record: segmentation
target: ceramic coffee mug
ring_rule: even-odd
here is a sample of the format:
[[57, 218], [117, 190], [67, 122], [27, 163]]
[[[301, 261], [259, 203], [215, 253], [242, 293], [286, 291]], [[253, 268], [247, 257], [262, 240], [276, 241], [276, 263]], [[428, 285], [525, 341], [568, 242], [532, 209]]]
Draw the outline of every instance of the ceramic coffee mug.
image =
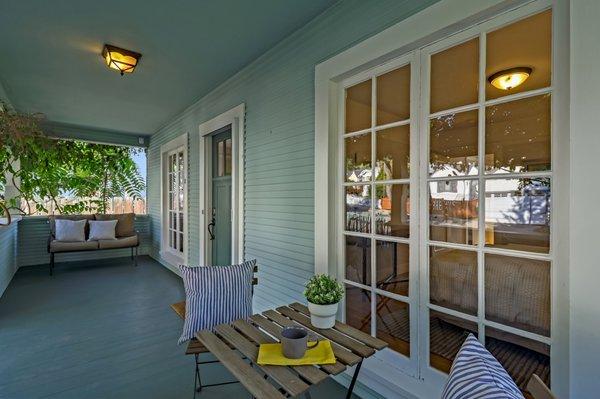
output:
[[282, 330], [281, 336], [282, 350], [284, 357], [292, 359], [298, 359], [303, 357], [308, 349], [315, 348], [318, 344], [318, 339], [310, 333], [310, 340], [314, 341], [309, 347], [308, 343], [309, 339], [309, 334], [306, 329], [299, 327], [287, 327]]

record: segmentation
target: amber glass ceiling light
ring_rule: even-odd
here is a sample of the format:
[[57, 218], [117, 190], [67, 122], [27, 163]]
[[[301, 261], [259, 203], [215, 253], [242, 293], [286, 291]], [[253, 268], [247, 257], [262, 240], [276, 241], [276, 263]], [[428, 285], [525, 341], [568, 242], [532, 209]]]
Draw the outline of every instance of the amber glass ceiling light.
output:
[[488, 82], [495, 87], [501, 90], [510, 90], [522, 84], [530, 75], [532, 71], [532, 68], [526, 67], [516, 67], [514, 68], [508, 69], [497, 72], [488, 77]]
[[137, 65], [141, 56], [141, 54], [128, 50], [105, 44], [102, 54], [107, 66], [112, 69], [118, 70], [122, 76], [125, 73], [132, 73]]

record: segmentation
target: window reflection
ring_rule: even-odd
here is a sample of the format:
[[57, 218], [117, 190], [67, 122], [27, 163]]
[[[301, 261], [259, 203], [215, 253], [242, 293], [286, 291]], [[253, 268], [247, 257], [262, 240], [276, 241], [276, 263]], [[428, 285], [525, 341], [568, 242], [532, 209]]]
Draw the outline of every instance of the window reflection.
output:
[[350, 236], [346, 236], [345, 239], [346, 243], [345, 250], [346, 261], [345, 268], [345, 275], [346, 279], [365, 285], [371, 285], [371, 239], [369, 238]]
[[465, 105], [476, 103], [478, 98], [479, 54], [479, 40], [476, 38], [455, 46], [431, 56], [430, 105], [430, 112], [433, 113]]
[[429, 212], [430, 224], [430, 240], [439, 241], [463, 244], [476, 244], [478, 231], [478, 180], [442, 180], [429, 182], [430, 208]]
[[385, 341], [389, 344], [390, 349], [394, 350], [407, 356], [410, 356], [410, 326], [409, 305], [385, 296], [377, 295], [376, 325], [377, 331], [376, 333], [377, 337]]
[[468, 334], [471, 333], [477, 336], [478, 329], [476, 323], [439, 312], [434, 311], [430, 311], [430, 366], [446, 373], [449, 373], [452, 363]]
[[408, 184], [375, 184], [376, 194], [375, 214], [376, 222], [376, 234], [409, 238], [410, 228], [410, 188]]
[[371, 100], [372, 93], [371, 92], [371, 79], [346, 89], [345, 108], [345, 132], [348, 133], [366, 129], [370, 127], [372, 119]]
[[410, 115], [410, 65], [405, 66], [377, 77], [377, 125], [382, 125], [403, 120], [409, 119]]
[[402, 243], [376, 240], [376, 270], [377, 288], [405, 296], [409, 296], [409, 245]]
[[485, 311], [486, 319], [504, 324], [513, 327], [546, 336], [550, 336], [550, 305], [551, 299], [550, 292], [550, 262], [545, 261], [490, 254], [485, 254]]
[[550, 178], [524, 178], [522, 179], [487, 179], [485, 185], [485, 217], [487, 229], [491, 231], [491, 239], [486, 241], [486, 246], [534, 252], [548, 253], [550, 248], [550, 205], [551, 189]]
[[346, 230], [355, 232], [370, 233], [371, 231], [371, 185], [354, 185], [345, 187], [345, 194], [346, 226]]
[[410, 129], [408, 125], [383, 130], [376, 132], [376, 156], [375, 175], [377, 180], [405, 179], [410, 177]]
[[364, 182], [371, 181], [372, 177], [371, 150], [371, 133], [367, 133], [361, 135], [349, 137], [345, 139], [345, 171], [346, 181], [355, 182]]
[[[529, 78], [521, 85], [509, 90], [499, 90], [486, 81], [486, 99], [492, 99], [516, 93], [551, 86], [551, 63], [552, 11], [548, 10], [516, 22], [487, 34], [486, 46], [487, 50], [486, 59], [486, 78], [498, 71], [520, 66], [525, 66], [533, 69]], [[506, 45], [511, 43], [519, 45]]]
[[486, 347], [505, 369], [522, 391], [526, 391], [527, 384], [533, 374], [537, 374], [547, 386], [550, 386], [550, 346], [540, 342], [535, 341], [519, 336], [489, 327], [486, 327], [485, 331], [486, 335]]
[[430, 120], [430, 141], [429, 172], [432, 177], [441, 177], [471, 175], [478, 175], [478, 110], [442, 116]]
[[477, 315], [478, 302], [477, 269], [477, 253], [473, 251], [468, 251], [449, 248], [436, 247], [432, 246], [430, 249], [429, 270], [430, 290], [430, 303], [472, 315]]
[[545, 171], [550, 170], [551, 162], [551, 99], [550, 94], [542, 95], [492, 106], [486, 108], [486, 138], [485, 142], [486, 152], [486, 173], [507, 173]]
[[371, 335], [371, 294], [369, 291], [346, 284], [345, 303], [346, 307], [345, 311], [346, 319], [347, 324]]

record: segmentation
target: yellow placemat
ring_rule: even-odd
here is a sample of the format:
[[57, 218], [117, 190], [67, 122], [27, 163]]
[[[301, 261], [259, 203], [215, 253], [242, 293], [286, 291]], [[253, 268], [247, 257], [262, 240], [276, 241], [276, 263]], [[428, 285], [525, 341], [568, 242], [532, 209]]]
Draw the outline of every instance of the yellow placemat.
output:
[[315, 348], [307, 349], [305, 356], [299, 359], [290, 359], [283, 356], [281, 345], [280, 343], [268, 344], [261, 344], [259, 350], [257, 362], [260, 365], [279, 365], [283, 366], [304, 365], [309, 365], [332, 364], [336, 362], [336, 359], [332, 350], [330, 341], [326, 340], [322, 340]]

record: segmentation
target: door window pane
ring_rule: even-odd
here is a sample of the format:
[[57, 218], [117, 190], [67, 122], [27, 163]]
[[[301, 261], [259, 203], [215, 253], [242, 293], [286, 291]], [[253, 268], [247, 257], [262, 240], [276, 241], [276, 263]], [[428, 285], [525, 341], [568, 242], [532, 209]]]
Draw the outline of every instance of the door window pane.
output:
[[356, 136], [349, 137], [344, 140], [345, 144], [345, 171], [346, 181], [357, 182], [362, 182], [371, 181], [372, 177], [372, 170], [371, 137], [371, 133], [367, 133]]
[[366, 129], [371, 127], [372, 116], [371, 118], [372, 111], [371, 106], [372, 102], [371, 97], [372, 97], [371, 88], [372, 86], [371, 79], [346, 89], [345, 108], [345, 132], [348, 133]]
[[430, 329], [430, 366], [446, 373], [449, 373], [452, 363], [468, 334], [471, 333], [477, 336], [478, 329], [477, 324], [466, 320], [439, 312], [433, 311], [429, 311]]
[[407, 184], [375, 184], [376, 194], [375, 214], [376, 222], [376, 234], [409, 238], [410, 229], [410, 186]]
[[520, 179], [490, 179], [486, 181], [485, 194], [485, 212], [486, 228], [490, 233], [490, 238], [486, 240], [486, 246], [533, 252], [548, 253], [550, 248], [550, 207], [551, 187], [550, 178], [524, 178]]
[[375, 174], [377, 180], [406, 179], [410, 177], [410, 129], [409, 124], [397, 127], [391, 128], [376, 132], [376, 157]]
[[548, 10], [489, 33], [487, 37], [486, 78], [497, 72], [517, 67], [527, 67], [532, 69], [530, 76], [524, 83], [509, 90], [501, 90], [486, 82], [486, 99], [492, 99], [511, 94], [551, 86], [551, 43], [552, 15], [550, 10]]
[[365, 285], [371, 285], [371, 239], [369, 238], [350, 236], [346, 236], [345, 239], [346, 243], [345, 250], [345, 275], [346, 279]]
[[505, 173], [547, 171], [551, 169], [551, 99], [550, 94], [543, 95], [491, 106], [486, 108], [486, 128], [485, 132], [486, 162], [486, 173]]
[[429, 235], [431, 240], [463, 244], [476, 244], [478, 231], [478, 180], [446, 180], [429, 182], [429, 208], [430, 230]]
[[479, 39], [477, 38], [455, 46], [431, 56], [430, 105], [430, 112], [433, 113], [465, 105], [476, 103], [478, 99], [479, 51]]
[[355, 185], [345, 187], [346, 209], [346, 230], [365, 233], [371, 233], [371, 185]]
[[474, 110], [455, 114], [451, 114], [432, 119], [430, 121], [429, 173], [433, 177], [439, 177], [473, 175], [478, 174], [478, 111]]
[[382, 125], [408, 119], [410, 118], [410, 65], [405, 66], [377, 77], [377, 125]]
[[409, 244], [387, 241], [376, 240], [377, 251], [376, 254], [376, 270], [377, 288], [387, 291], [405, 296], [409, 296]]
[[545, 261], [490, 254], [485, 254], [485, 311], [486, 319], [507, 325], [512, 327], [542, 335], [550, 336], [550, 306], [551, 302], [550, 285], [550, 262]]
[[349, 285], [346, 285], [346, 290], [345, 297], [346, 307], [345, 312], [347, 324], [371, 335], [371, 293], [366, 290]]
[[225, 175], [231, 175], [232, 171], [232, 140], [230, 139], [226, 139], [225, 142]]
[[550, 380], [550, 346], [546, 344], [489, 327], [486, 327], [485, 331], [486, 335], [486, 347], [505, 369], [522, 391], [526, 391], [527, 384], [533, 374], [537, 374], [547, 386], [551, 387]]
[[220, 177], [224, 176], [225, 172], [225, 145], [224, 141], [219, 141], [217, 144], [217, 176]]
[[406, 356], [410, 356], [410, 326], [409, 305], [403, 302], [381, 295], [377, 295], [376, 320], [376, 336], [389, 344], [389, 348]]
[[430, 249], [429, 270], [430, 290], [430, 303], [472, 315], [477, 315], [478, 299], [477, 270], [477, 253], [473, 251], [469, 251], [431, 246]]

